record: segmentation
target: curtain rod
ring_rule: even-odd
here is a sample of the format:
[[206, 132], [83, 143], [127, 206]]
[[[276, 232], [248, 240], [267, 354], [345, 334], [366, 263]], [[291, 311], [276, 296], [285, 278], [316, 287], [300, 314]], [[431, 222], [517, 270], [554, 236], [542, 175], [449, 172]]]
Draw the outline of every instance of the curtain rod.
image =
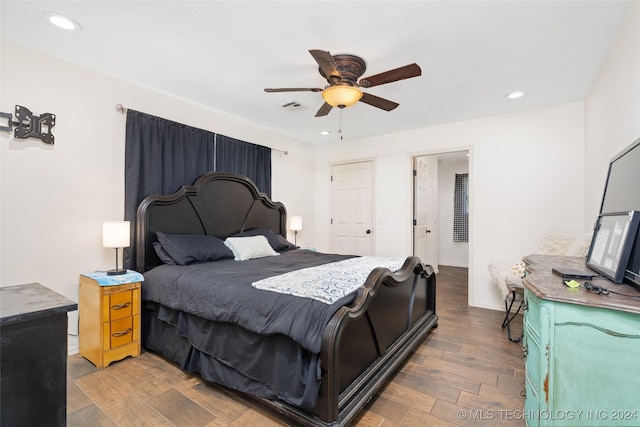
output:
[[[115, 108], [116, 110], [117, 111], [123, 114], [127, 113], [127, 111], [128, 109], [121, 104], [116, 104]], [[270, 149], [273, 151], [278, 152], [284, 154], [285, 156], [289, 154], [288, 152], [289, 151], [272, 148]]]

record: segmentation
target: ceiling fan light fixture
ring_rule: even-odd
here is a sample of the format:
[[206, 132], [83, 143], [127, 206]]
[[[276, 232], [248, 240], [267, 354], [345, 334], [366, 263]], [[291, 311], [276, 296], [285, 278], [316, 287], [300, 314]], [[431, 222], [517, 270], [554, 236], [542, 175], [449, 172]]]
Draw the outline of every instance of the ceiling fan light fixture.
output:
[[352, 106], [358, 102], [362, 98], [363, 94], [361, 90], [357, 87], [345, 85], [333, 85], [335, 86], [330, 86], [323, 90], [322, 96], [326, 103], [327, 103], [333, 107], [343, 108]]

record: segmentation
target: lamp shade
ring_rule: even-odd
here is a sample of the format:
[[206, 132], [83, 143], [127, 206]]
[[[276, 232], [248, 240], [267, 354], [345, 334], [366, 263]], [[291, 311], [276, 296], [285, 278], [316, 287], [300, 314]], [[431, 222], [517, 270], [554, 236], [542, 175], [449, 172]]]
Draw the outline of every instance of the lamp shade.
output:
[[124, 248], [130, 246], [130, 221], [108, 221], [103, 223], [103, 247], [114, 248]]
[[363, 95], [362, 91], [357, 87], [345, 85], [334, 85], [336, 86], [331, 86], [323, 90], [322, 96], [327, 103], [333, 107], [350, 107], [359, 101]]
[[300, 216], [292, 216], [290, 219], [290, 229], [294, 231], [298, 231], [302, 230], [302, 217]]

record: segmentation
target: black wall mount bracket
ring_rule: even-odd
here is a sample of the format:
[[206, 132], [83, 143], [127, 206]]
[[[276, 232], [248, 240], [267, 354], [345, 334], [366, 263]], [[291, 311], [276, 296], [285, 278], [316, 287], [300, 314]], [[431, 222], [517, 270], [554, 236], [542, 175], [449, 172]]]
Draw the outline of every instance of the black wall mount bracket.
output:
[[34, 115], [29, 109], [16, 104], [14, 114], [17, 121], [13, 121], [13, 115], [9, 113], [0, 112], [0, 117], [7, 119], [7, 126], [0, 126], [0, 131], [10, 132], [14, 129], [14, 137], [20, 139], [32, 138], [37, 138], [47, 144], [54, 145], [54, 136], [51, 129], [55, 126], [56, 115], [51, 113], [43, 113], [39, 116]]

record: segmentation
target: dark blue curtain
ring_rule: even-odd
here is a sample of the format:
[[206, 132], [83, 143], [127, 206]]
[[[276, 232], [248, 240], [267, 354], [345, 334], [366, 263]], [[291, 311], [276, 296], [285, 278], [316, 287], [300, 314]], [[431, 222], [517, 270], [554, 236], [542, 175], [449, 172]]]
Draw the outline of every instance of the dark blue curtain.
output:
[[[147, 196], [153, 194], [171, 194], [184, 185], [190, 185], [201, 175], [210, 171], [232, 172], [247, 176], [254, 181], [260, 190], [270, 196], [271, 192], [271, 148], [233, 139], [207, 131], [129, 109], [127, 115], [125, 143], [125, 220], [131, 221], [131, 236], [135, 228], [135, 218], [138, 205]], [[135, 248], [132, 246], [124, 251], [124, 266], [131, 269], [135, 264]]]
[[252, 180], [260, 190], [266, 194], [270, 199], [271, 195], [271, 148], [249, 143], [222, 135], [216, 134], [216, 171], [221, 172], [227, 172], [239, 174], [246, 176]]

